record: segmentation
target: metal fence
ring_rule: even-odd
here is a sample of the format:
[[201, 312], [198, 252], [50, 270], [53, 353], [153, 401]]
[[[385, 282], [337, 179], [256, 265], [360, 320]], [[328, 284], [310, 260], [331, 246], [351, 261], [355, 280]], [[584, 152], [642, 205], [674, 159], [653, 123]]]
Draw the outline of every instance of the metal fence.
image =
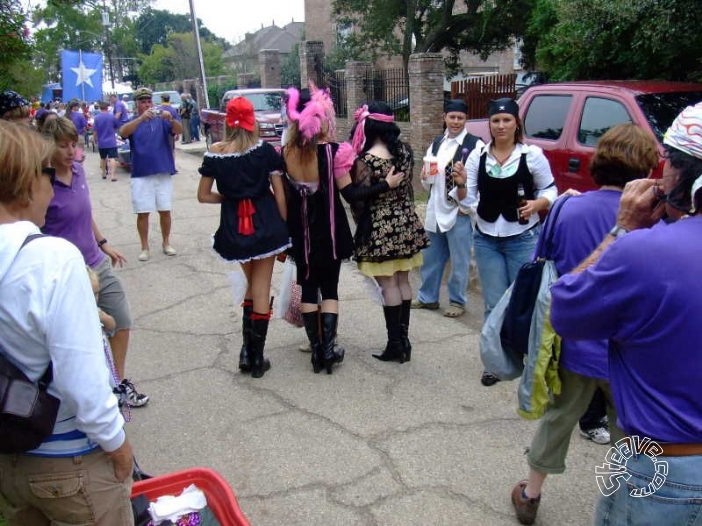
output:
[[395, 69], [373, 70], [367, 71], [364, 81], [364, 89], [367, 101], [386, 101], [394, 111], [396, 121], [409, 121], [409, 81], [407, 71], [402, 68], [393, 68]]
[[336, 71], [325, 73], [324, 82], [329, 91], [334, 104], [334, 109], [337, 117], [344, 118], [348, 118], [347, 103], [347, 93], [345, 79], [345, 70], [338, 70]]
[[516, 74], [500, 74], [459, 81], [451, 82], [451, 99], [463, 99], [467, 103], [469, 111], [468, 116], [469, 119], [485, 118], [487, 115], [488, 105], [491, 100], [505, 97], [516, 98]]

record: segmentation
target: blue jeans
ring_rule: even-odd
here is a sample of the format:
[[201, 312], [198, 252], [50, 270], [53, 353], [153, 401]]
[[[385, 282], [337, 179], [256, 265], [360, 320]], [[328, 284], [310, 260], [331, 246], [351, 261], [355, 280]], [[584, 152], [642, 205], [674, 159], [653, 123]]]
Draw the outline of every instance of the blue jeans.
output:
[[483, 234], [477, 228], [474, 235], [475, 258], [478, 268], [485, 308], [485, 320], [509, 286], [515, 279], [520, 268], [523, 264], [532, 260], [540, 231], [540, 225], [518, 235], [506, 237], [495, 237]]
[[191, 140], [200, 141], [200, 119], [199, 114], [193, 114], [190, 119], [190, 130]]
[[450, 302], [466, 306], [467, 300], [466, 291], [469, 279], [470, 259], [473, 235], [471, 217], [459, 214], [453, 228], [446, 232], [440, 233], [426, 232], [430, 241], [430, 245], [422, 251], [423, 263], [420, 272], [422, 283], [418, 293], [419, 301], [425, 303], [434, 303], [439, 301], [440, 288], [446, 264], [450, 258], [451, 268], [447, 284]]
[[[601, 497], [596, 508], [594, 524], [598, 526], [641, 526], [676, 525], [697, 526], [702, 525], [702, 456], [656, 457], [660, 461], [668, 462], [667, 473], [664, 484], [646, 497], [634, 497], [630, 495], [631, 490], [637, 488], [645, 488], [652, 482], [655, 471], [654, 463], [645, 455], [641, 454], [630, 457], [626, 464], [626, 470], [631, 476], [627, 482], [619, 478], [619, 487], [610, 497]], [[655, 484], [651, 488], [659, 486]]]

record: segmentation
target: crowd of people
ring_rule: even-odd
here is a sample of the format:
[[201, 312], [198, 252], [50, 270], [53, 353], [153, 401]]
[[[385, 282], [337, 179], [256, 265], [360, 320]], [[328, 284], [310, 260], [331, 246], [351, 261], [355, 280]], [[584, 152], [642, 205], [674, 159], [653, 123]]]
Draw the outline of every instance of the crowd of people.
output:
[[[225, 261], [241, 265], [247, 282], [243, 303], [239, 370], [259, 379], [272, 367], [264, 353], [272, 307], [271, 284], [275, 259], [294, 260], [301, 297], [300, 310], [309, 344], [313, 373], [332, 372], [345, 358], [337, 342], [341, 261], [353, 258], [360, 273], [378, 284], [387, 334], [386, 346], [372, 357], [384, 362], [409, 362], [413, 353], [409, 333], [411, 308], [437, 310], [444, 271], [449, 262], [447, 318], [458, 318], [466, 312], [471, 253], [476, 258], [486, 320], [523, 265], [539, 252], [541, 217], [560, 199], [549, 164], [540, 148], [526, 143], [517, 101], [506, 98], [491, 101], [488, 108], [490, 137], [488, 144], [464, 131], [468, 108], [461, 99], [447, 102], [442, 116], [446, 130], [427, 147], [420, 172], [422, 187], [430, 193], [424, 224], [415, 209], [412, 181], [415, 159], [385, 101], [372, 101], [357, 110], [348, 141], [338, 139], [333, 104], [327, 91], [310, 84], [309, 89], [288, 89], [286, 141], [279, 150], [261, 139], [252, 104], [241, 96], [227, 103], [224, 138], [203, 155], [197, 201], [221, 206], [212, 248]], [[544, 215], [553, 241], [552, 256], [560, 278], [552, 288], [551, 321], [563, 340], [558, 368], [561, 390], [551, 396], [527, 454], [529, 477], [516, 484], [510, 496], [519, 523], [534, 524], [546, 475], [563, 473], [572, 430], [579, 424], [582, 436], [601, 444], [642, 436], [657, 442], [671, 474], [657, 487], [657, 499], [632, 497], [626, 484], [599, 501], [595, 524], [684, 523], [694, 519], [694, 508], [666, 506], [668, 501], [702, 499], [698, 484], [702, 455], [702, 408], [693, 390], [702, 378], [695, 361], [695, 317], [702, 299], [697, 272], [702, 180], [702, 103], [681, 112], [668, 131], [663, 179], [648, 178], [659, 162], [658, 146], [651, 133], [634, 124], [616, 125], [601, 136], [589, 169], [599, 190], [581, 194], [571, 191], [556, 216]], [[0, 160], [4, 167], [0, 181], [0, 303], [1, 349], [34, 381], [53, 365], [51, 391], [61, 399], [60, 417], [51, 438], [30, 454], [0, 455], [0, 493], [12, 505], [11, 524], [24, 524], [41, 517], [59, 520], [72, 510], [58, 498], [52, 505], [31, 496], [28, 479], [33, 470], [59, 474], [79, 458], [92, 475], [87, 491], [96, 498], [84, 513], [101, 514], [100, 524], [132, 524], [125, 516], [133, 458], [114, 391], [119, 385], [132, 408], [149, 402], [124, 375], [132, 319], [123, 286], [112, 270], [127, 260], [101, 233], [93, 218], [85, 172], [76, 155], [86, 123], [79, 102], [68, 103], [66, 116], [33, 115], [38, 133], [26, 125], [31, 119], [30, 103], [14, 92], [4, 92], [0, 101], [0, 134]], [[151, 89], [135, 91], [136, 113], [129, 119], [119, 100], [98, 103], [97, 125], [102, 178], [114, 178], [114, 138], [117, 133], [130, 142], [132, 156], [131, 195], [141, 247], [139, 261], [150, 260], [149, 213], [159, 213], [163, 253], [177, 255], [170, 243], [174, 136], [182, 134], [188, 143], [192, 112], [155, 110]], [[655, 467], [634, 455], [627, 465], [633, 486], [644, 488], [657, 478]], [[408, 274], [418, 268], [422, 283], [414, 297]], [[59, 321], [80, 316], [80, 336]], [[484, 370], [480, 383], [490, 387], [500, 379]], [[102, 323], [111, 353], [102, 356]], [[355, 230], [349, 223], [342, 199], [349, 203]]]

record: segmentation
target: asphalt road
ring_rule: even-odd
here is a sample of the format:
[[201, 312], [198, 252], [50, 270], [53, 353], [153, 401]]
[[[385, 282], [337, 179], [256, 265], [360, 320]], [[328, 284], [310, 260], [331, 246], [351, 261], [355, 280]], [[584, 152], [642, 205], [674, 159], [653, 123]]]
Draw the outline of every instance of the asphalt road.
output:
[[[138, 263], [139, 245], [130, 203], [128, 175], [122, 171], [118, 183], [99, 179], [97, 154], [88, 153], [86, 160], [96, 221], [109, 241], [126, 255], [129, 264], [117, 273], [125, 282], [135, 322], [127, 364], [128, 375], [151, 400], [147, 407], [133, 410], [128, 430], [142, 469], [156, 475], [196, 466], [213, 467], [229, 481], [246, 516], [254, 526], [307, 526], [516, 525], [509, 497], [513, 485], [528, 474], [524, 454], [536, 425], [516, 416], [516, 382], [504, 382], [490, 388], [481, 387], [478, 335], [483, 310], [478, 293], [472, 290], [470, 312], [460, 320], [445, 319], [439, 312], [413, 311], [410, 334], [414, 346], [411, 364], [381, 363], [370, 356], [385, 346], [385, 330], [380, 306], [371, 300], [362, 280], [349, 262], [341, 269], [339, 342], [346, 348], [346, 360], [330, 375], [312, 373], [309, 357], [296, 349], [305, 339], [304, 331], [277, 319], [271, 322], [266, 351], [274, 367], [260, 380], [237, 371], [241, 310], [233, 305], [227, 274], [238, 269], [218, 259], [210, 249], [210, 237], [218, 222], [219, 207], [196, 203], [197, 171], [201, 157], [177, 151], [172, 244], [179, 252], [172, 258], [161, 253], [156, 217], [152, 217], [152, 260]], [[607, 449], [582, 439], [574, 432], [566, 475], [547, 480], [537, 525], [589, 525], [598, 493], [594, 475], [595, 466], [602, 463]], [[277, 286], [282, 266], [276, 265], [273, 284]]]

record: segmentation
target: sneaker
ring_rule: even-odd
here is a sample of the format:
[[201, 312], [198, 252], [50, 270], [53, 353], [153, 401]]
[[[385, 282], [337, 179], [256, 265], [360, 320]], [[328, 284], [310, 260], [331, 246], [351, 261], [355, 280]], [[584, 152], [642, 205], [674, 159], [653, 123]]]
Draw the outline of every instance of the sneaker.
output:
[[420, 299], [416, 299], [412, 301], [411, 306], [412, 309], [418, 309], [437, 310], [440, 306], [438, 302], [425, 303], [419, 300]]
[[149, 401], [149, 397], [146, 395], [138, 393], [133, 383], [127, 379], [124, 379], [121, 383], [125, 388], [127, 396], [127, 402], [129, 406], [133, 408], [145, 406]]
[[494, 385], [500, 381], [500, 379], [494, 375], [486, 371], [484, 371], [481, 376], [481, 384], [484, 386], [490, 386]]
[[601, 445], [605, 445], [610, 443], [610, 431], [605, 427], [603, 426], [588, 430], [584, 430], [580, 429], [580, 435], [585, 438], [594, 442]]
[[532, 525], [535, 521], [540, 501], [541, 496], [534, 498], [525, 498], [524, 494], [524, 490], [527, 484], [527, 480], [524, 480], [517, 483], [517, 484], [512, 491], [511, 498], [519, 523], [525, 525]]

